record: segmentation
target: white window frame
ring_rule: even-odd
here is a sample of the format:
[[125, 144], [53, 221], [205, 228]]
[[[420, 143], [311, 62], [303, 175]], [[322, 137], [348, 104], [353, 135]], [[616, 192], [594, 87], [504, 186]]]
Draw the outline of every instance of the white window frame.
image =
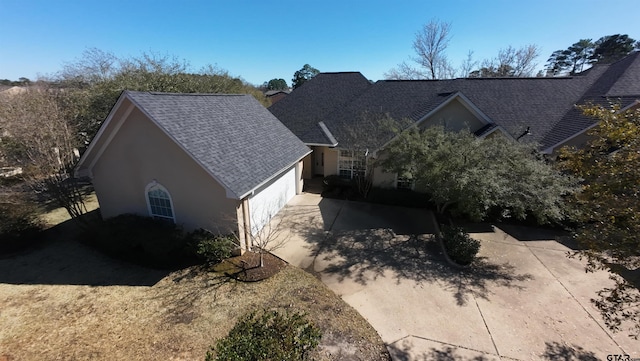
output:
[[[396, 172], [395, 187], [396, 189], [403, 190], [414, 190], [415, 186], [415, 179], [405, 178], [407, 177], [400, 177]], [[400, 187], [401, 184], [407, 184], [410, 186], [408, 187], [404, 186]]]
[[[145, 197], [147, 204], [149, 216], [155, 219], [165, 220], [169, 220], [175, 224], [175, 210], [170, 192], [166, 188], [156, 181], [154, 180], [146, 186], [145, 191]], [[149, 194], [152, 191], [157, 189], [165, 193], [169, 202], [171, 217], [165, 215], [159, 214], [154, 213]]]
[[[338, 175], [345, 178], [352, 179], [359, 174], [362, 176], [366, 175], [367, 167], [367, 160], [365, 155], [359, 156], [357, 155], [357, 151], [342, 149], [338, 149]], [[364, 166], [364, 168], [357, 168], [356, 166], [360, 161]]]

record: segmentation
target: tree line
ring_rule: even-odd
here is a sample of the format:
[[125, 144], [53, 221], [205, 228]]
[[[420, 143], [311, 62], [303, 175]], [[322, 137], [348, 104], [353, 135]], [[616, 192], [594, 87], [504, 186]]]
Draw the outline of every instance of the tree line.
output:
[[594, 42], [590, 39], [582, 39], [563, 50], [558, 50], [552, 53], [544, 69], [536, 72], [537, 66], [536, 60], [540, 55], [540, 48], [535, 44], [524, 45], [518, 48], [510, 45], [505, 48], [500, 49], [495, 57], [479, 61], [473, 58], [473, 51], [469, 50], [467, 56], [461, 63], [459, 67], [455, 67], [446, 52], [451, 39], [451, 23], [443, 22], [436, 19], [432, 19], [416, 32], [413, 44], [414, 55], [408, 61], [404, 61], [388, 71], [384, 75], [386, 79], [405, 80], [432, 79], [449, 79], [459, 77], [519, 77], [572, 75], [579, 72], [596, 63], [609, 63], [620, 59], [632, 52], [640, 49], [640, 42], [624, 34], [617, 34], [604, 36]]
[[[122, 92], [126, 90], [189, 93], [244, 93], [251, 94], [265, 105], [270, 104], [260, 90], [240, 78], [231, 76], [227, 71], [209, 65], [195, 71], [186, 62], [167, 55], [152, 53], [144, 53], [138, 57], [122, 58], [98, 49], [87, 49], [80, 59], [67, 63], [59, 73], [33, 83], [29, 81], [25, 91], [0, 96], [0, 162], [6, 165], [21, 167], [27, 184], [39, 194], [46, 194], [76, 218], [85, 212], [77, 182], [73, 179], [72, 172], [82, 149], [88, 145]], [[23, 86], [28, 83], [23, 80], [19, 80]]]

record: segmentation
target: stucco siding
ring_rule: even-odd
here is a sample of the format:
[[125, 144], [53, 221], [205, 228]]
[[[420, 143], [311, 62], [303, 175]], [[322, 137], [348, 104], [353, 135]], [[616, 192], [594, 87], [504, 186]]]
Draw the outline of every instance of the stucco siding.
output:
[[472, 133], [486, 125], [482, 122], [470, 111], [461, 103], [457, 99], [452, 101], [420, 124], [421, 129], [432, 126], [442, 126], [446, 129], [452, 131], [459, 131], [465, 129], [469, 129]]
[[239, 201], [227, 198], [225, 189], [219, 184], [187, 154], [141, 112], [136, 107], [123, 123], [116, 135], [106, 148], [93, 169], [94, 185], [100, 204], [102, 216], [108, 218], [124, 213], [133, 213], [143, 215], [149, 215], [145, 192], [146, 186], [155, 180], [169, 191], [173, 203], [175, 220], [188, 230], [200, 227], [208, 228], [212, 231], [224, 233], [238, 230], [236, 217]]
[[335, 148], [324, 147], [325, 158], [324, 171], [324, 177], [338, 174], [338, 157], [339, 151]]
[[309, 154], [303, 158], [302, 163], [303, 161], [303, 168], [302, 175], [303, 179], [309, 179], [313, 178], [312, 169], [312, 161], [313, 153]]

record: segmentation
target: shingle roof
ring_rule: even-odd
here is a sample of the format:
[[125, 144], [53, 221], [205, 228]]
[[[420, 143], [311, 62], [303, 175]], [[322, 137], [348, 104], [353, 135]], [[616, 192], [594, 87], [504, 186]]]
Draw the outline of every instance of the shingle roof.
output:
[[269, 107], [270, 111], [279, 119], [295, 134], [307, 144], [323, 144], [332, 145], [318, 122], [325, 121], [330, 112], [342, 107], [372, 85], [360, 72], [345, 72], [343, 73], [321, 73], [314, 77], [292, 92], [284, 99]]
[[154, 120], [157, 124], [225, 187], [239, 199], [275, 175], [299, 160], [311, 151], [272, 114], [250, 95], [187, 94], [141, 92], [126, 91], [124, 96], [128, 96], [139, 108]]
[[381, 81], [367, 85], [360, 73], [322, 73], [292, 93], [287, 99], [268, 108], [307, 144], [322, 143], [323, 137], [313, 126], [322, 120], [338, 142], [338, 147], [349, 147], [351, 141], [346, 130], [357, 123], [357, 119], [366, 113], [387, 114], [396, 120], [404, 118], [417, 121], [453, 97], [460, 96], [515, 138], [529, 128], [531, 134], [521, 140], [540, 143], [543, 149], [558, 143], [558, 139], [563, 140], [593, 124], [593, 120], [585, 117], [576, 110], [574, 106], [588, 99], [601, 99], [633, 95], [640, 98], [640, 54], [634, 53], [615, 63], [606, 65], [596, 65], [587, 71], [572, 77], [546, 78], [473, 78], [442, 80]]
[[[605, 65], [597, 65], [590, 69], [588, 75], [597, 78], [575, 103], [581, 105], [591, 104], [604, 106], [608, 106], [613, 102], [619, 102], [623, 108], [640, 98], [640, 52], [636, 52], [614, 63]], [[596, 119], [591, 118], [583, 115], [580, 110], [573, 106], [566, 111], [562, 118], [557, 121], [540, 142], [543, 149], [551, 147], [563, 142], [567, 139], [588, 129], [596, 123]]]

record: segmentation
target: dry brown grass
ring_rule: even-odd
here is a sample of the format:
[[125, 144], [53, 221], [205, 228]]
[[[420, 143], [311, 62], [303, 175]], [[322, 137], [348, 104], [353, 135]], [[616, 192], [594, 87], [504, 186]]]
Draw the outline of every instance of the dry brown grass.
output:
[[286, 266], [278, 274], [264, 281], [245, 283], [228, 278], [222, 274], [194, 267], [171, 273], [163, 273], [112, 260], [77, 242], [66, 239], [65, 228], [48, 230], [50, 240], [37, 249], [0, 260], [0, 360], [202, 360], [210, 345], [227, 334], [241, 314], [258, 308], [304, 311], [324, 333], [315, 360], [388, 360], [388, 353], [378, 334], [358, 313], [313, 276], [296, 267]]

